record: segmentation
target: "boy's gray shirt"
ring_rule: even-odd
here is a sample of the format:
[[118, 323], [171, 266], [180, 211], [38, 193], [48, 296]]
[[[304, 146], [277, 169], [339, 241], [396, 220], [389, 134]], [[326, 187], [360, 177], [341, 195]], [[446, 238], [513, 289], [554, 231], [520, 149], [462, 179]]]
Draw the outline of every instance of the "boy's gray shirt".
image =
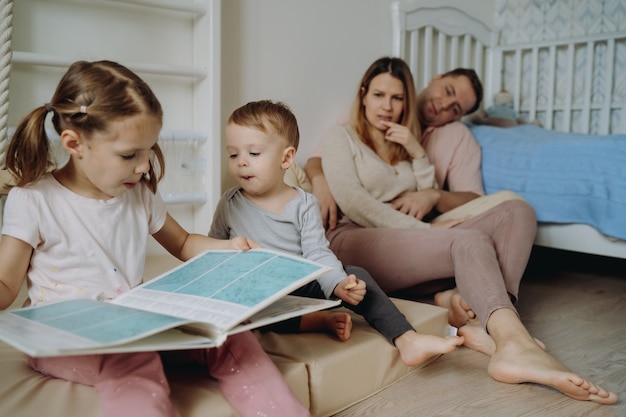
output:
[[294, 187], [299, 192], [299, 197], [290, 201], [282, 214], [278, 215], [269, 212], [259, 207], [243, 196], [240, 187], [234, 187], [225, 192], [218, 203], [209, 234], [212, 238], [229, 239], [240, 236], [248, 237], [258, 243], [263, 247], [301, 256], [309, 260], [331, 267], [330, 271], [317, 279], [327, 299], [336, 298], [333, 293], [336, 285], [346, 277], [343, 266], [329, 247], [322, 221], [317, 199], [311, 194], [304, 191], [300, 188]]

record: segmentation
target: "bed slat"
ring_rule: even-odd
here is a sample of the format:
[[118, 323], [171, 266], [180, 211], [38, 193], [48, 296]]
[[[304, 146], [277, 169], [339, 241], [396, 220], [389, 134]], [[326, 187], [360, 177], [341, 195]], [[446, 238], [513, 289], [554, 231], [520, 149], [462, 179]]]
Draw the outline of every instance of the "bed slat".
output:
[[552, 129], [555, 117], [554, 112], [554, 96], [556, 92], [555, 86], [556, 68], [556, 47], [552, 45], [549, 49], [548, 69], [549, 68], [547, 99], [546, 110], [546, 117], [544, 122], [544, 126], [548, 129]]
[[566, 81], [567, 79], [566, 88], [566, 93], [564, 107], [563, 127], [562, 128], [563, 131], [569, 132], [571, 127], [572, 103], [573, 89], [574, 67], [574, 45], [569, 43], [567, 51], [567, 72]]
[[[446, 45], [448, 41], [448, 37], [442, 32], [438, 32], [437, 35], [438, 42], [437, 55], [437, 63], [436, 72], [439, 73], [443, 72], [446, 65], [445, 59], [446, 55], [441, 52], [446, 50]], [[430, 80], [430, 76], [426, 78]], [[427, 64], [426, 59], [424, 64]], [[435, 29], [429, 28], [433, 31]]]
[[[418, 86], [417, 72], [419, 63], [418, 62], [418, 54], [411, 54], [408, 60], [409, 65], [413, 75], [414, 75], [414, 81], [416, 82], [416, 86]], [[419, 36], [419, 32], [415, 30], [410, 32], [409, 41], [410, 46], [411, 44], [411, 50], [415, 50], [418, 48]]]
[[[433, 52], [432, 47], [433, 29], [431, 26], [425, 27], [424, 40], [424, 56], [433, 57]], [[431, 71], [430, 62], [429, 60], [423, 59], [423, 84], [424, 88], [427, 84], [427, 80], [431, 79], [433, 75]]]
[[[459, 36], [452, 36], [451, 39], [450, 45], [449, 64], [448, 68], [454, 68], [458, 67], [459, 47]], [[439, 73], [443, 73], [447, 70], [445, 66], [440, 68]]]
[[593, 59], [593, 42], [587, 42], [585, 50], [586, 54], [585, 79], [584, 84], [583, 105], [581, 118], [582, 122], [582, 132], [589, 132], [590, 128], [591, 110], [591, 101], [592, 81], [594, 64]]
[[472, 40], [470, 35], [466, 34], [463, 38], [463, 49], [461, 66], [465, 67], [469, 67], [471, 64], [471, 52]]
[[479, 74], [483, 74], [483, 61], [484, 53], [483, 55], [484, 45], [479, 41], [475, 41], [474, 48], [474, 68], [478, 75]]
[[514, 80], [518, 81], [514, 84], [512, 93], [515, 101], [515, 109], [520, 112], [521, 106], [521, 100], [522, 96], [521, 91], [522, 62], [522, 54], [520, 49], [515, 52], [514, 65], [514, 73], [515, 75]]
[[539, 61], [538, 52], [539, 54], [538, 48], [533, 48], [531, 54], [531, 59], [532, 65], [531, 70], [530, 93], [530, 97], [529, 114], [528, 119], [532, 120], [536, 119], [537, 109], [537, 99], [538, 77]]
[[622, 110], [621, 125], [621, 131], [622, 131], [626, 132], [626, 100], [623, 104]]
[[605, 91], [603, 107], [601, 112], [600, 127], [600, 134], [610, 134], [610, 121], [612, 101], [614, 66], [613, 64], [615, 55], [615, 43], [614, 39], [609, 39], [607, 42], [607, 52], [605, 66], [607, 73], [606, 75], [604, 93]]

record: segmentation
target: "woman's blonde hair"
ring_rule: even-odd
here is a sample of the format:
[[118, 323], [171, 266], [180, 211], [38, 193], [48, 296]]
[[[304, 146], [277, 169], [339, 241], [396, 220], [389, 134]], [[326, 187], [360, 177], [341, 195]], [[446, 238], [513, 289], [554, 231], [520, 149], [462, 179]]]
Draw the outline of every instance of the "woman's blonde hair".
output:
[[[89, 138], [93, 133], [106, 131], [109, 122], [138, 115], [154, 116], [156, 122], [161, 123], [163, 115], [161, 104], [149, 86], [137, 75], [126, 67], [112, 61], [100, 61], [92, 62], [80, 61], [72, 64], [61, 79], [50, 102], [33, 110], [19, 123], [7, 149], [6, 160], [6, 167], [15, 178], [17, 186], [23, 186], [36, 181], [54, 167], [54, 161], [51, 155], [49, 141], [45, 128], [46, 117], [49, 112], [53, 112], [52, 121], [55, 131], [60, 135], [65, 130], [74, 130]], [[151, 150], [149, 174], [143, 179], [152, 191], [156, 192], [157, 184], [164, 176], [164, 157], [159, 145], [155, 143]]]
[[[368, 146], [374, 150], [372, 135], [372, 126], [368, 121], [365, 114], [365, 108], [363, 104], [363, 99], [368, 92], [372, 81], [376, 76], [386, 73], [402, 82], [404, 91], [404, 108], [398, 123], [406, 126], [417, 139], [420, 140], [420, 135], [419, 122], [417, 116], [416, 92], [412, 74], [407, 64], [402, 59], [393, 57], [382, 57], [372, 63], [363, 76], [358, 89], [351, 109], [350, 118], [350, 124], [362, 141]], [[392, 143], [392, 158], [390, 162], [392, 165], [400, 161], [411, 159], [405, 148], [401, 144]]]

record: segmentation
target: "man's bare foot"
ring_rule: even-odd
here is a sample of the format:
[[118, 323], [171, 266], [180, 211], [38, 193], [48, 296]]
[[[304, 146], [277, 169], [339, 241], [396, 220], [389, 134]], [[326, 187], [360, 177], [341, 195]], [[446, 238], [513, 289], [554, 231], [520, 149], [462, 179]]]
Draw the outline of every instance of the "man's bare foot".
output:
[[324, 310], [303, 315], [300, 323], [300, 332], [327, 332], [336, 336], [341, 342], [349, 339], [351, 335], [352, 323], [352, 319], [350, 313], [330, 310]]
[[476, 315], [462, 297], [456, 288], [454, 289], [448, 290], [437, 293], [434, 297], [434, 301], [436, 305], [448, 309], [448, 320], [450, 325], [459, 328], [463, 326], [476, 317]]
[[614, 404], [618, 399], [617, 394], [608, 391], [572, 372], [552, 356], [542, 349], [536, 343], [528, 342], [522, 346], [518, 343], [506, 343], [502, 346], [497, 348], [490, 360], [488, 366], [488, 373], [496, 380], [507, 383], [517, 383], [530, 382], [550, 386], [575, 399], [591, 401], [603, 404]]
[[453, 351], [457, 346], [461, 346], [464, 340], [461, 336], [450, 336], [445, 338], [432, 335], [419, 334], [414, 331], [408, 331], [394, 339], [394, 343], [400, 353], [402, 361], [409, 366], [413, 366], [421, 364], [425, 362], [432, 357]]
[[[464, 337], [464, 346], [490, 356], [494, 354], [496, 350], [496, 344], [492, 337], [486, 332], [479, 320], [473, 319], [468, 322], [468, 323], [457, 330], [457, 334]], [[535, 341], [542, 350], [545, 350], [545, 344], [538, 339], [534, 338]]]

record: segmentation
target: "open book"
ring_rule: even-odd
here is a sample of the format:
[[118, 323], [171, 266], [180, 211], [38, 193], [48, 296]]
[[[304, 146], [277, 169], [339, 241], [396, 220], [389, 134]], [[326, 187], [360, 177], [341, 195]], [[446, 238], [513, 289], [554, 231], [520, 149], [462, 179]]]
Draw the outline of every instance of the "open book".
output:
[[219, 250], [205, 252], [167, 272], [121, 295], [110, 302], [87, 299], [70, 300], [46, 305], [10, 310], [0, 313], [0, 339], [31, 356], [58, 356], [83, 354], [203, 348], [218, 346], [225, 341], [228, 335], [338, 305], [337, 301], [292, 296], [288, 294], [326, 272], [329, 268], [305, 259], [266, 249], [254, 249], [249, 251]]

